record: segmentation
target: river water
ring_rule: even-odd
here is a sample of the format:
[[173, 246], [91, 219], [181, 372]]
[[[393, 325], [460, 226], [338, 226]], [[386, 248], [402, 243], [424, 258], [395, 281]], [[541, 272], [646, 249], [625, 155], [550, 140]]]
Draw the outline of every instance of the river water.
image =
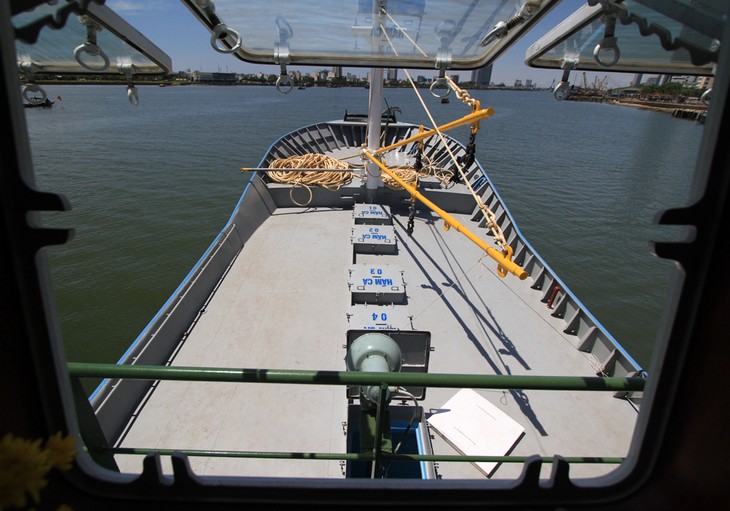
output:
[[[69, 361], [116, 362], [181, 281], [225, 223], [248, 178], [239, 168], [256, 166], [270, 144], [285, 133], [313, 122], [341, 118], [345, 112], [366, 113], [368, 90], [356, 88], [312, 88], [281, 95], [271, 87], [141, 87], [139, 107], [130, 106], [123, 86], [46, 86], [56, 103], [52, 109], [25, 109], [38, 188], [64, 194], [72, 204], [72, 212], [43, 214], [45, 225], [75, 228], [75, 238], [65, 246], [48, 248], [58, 318]], [[613, 336], [647, 369], [670, 291], [675, 264], [652, 256], [648, 241], [678, 239], [683, 233], [673, 228], [655, 226], [653, 219], [663, 208], [683, 206], [687, 201], [703, 126], [665, 114], [606, 104], [555, 101], [548, 92], [502, 91], [473, 91], [472, 95], [496, 114], [483, 122], [477, 140], [477, 154], [526, 238]], [[400, 108], [399, 120], [431, 125], [411, 89], [384, 89], [385, 101]], [[438, 124], [449, 121], [469, 112], [456, 98], [443, 104], [423, 92]], [[465, 143], [468, 133], [466, 128], [453, 133]]]

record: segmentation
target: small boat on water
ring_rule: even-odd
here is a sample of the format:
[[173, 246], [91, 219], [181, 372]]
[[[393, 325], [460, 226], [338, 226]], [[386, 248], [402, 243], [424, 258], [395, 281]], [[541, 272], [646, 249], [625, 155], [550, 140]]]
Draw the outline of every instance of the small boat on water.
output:
[[48, 98], [42, 99], [37, 97], [37, 100], [25, 103], [24, 106], [26, 108], [51, 108], [55, 102], [50, 101]]
[[[187, 276], [116, 364], [81, 364], [57, 359], [61, 349], [36, 346], [34, 357], [61, 387], [59, 402], [43, 400], [48, 423], [74, 435], [80, 448], [70, 477], [51, 486], [69, 491], [83, 503], [181, 501], [211, 507], [254, 501], [281, 505], [302, 502], [322, 506], [404, 502], [445, 507], [467, 500], [536, 507], [598, 502], [610, 506], [617, 492], [638, 491], [643, 483], [630, 480], [657, 445], [646, 439], [649, 418], [644, 393], [652, 378], [590, 312], [523, 235], [503, 198], [474, 154], [481, 126], [494, 114], [448, 76], [451, 69], [470, 69], [491, 63], [553, 7], [556, 1], [490, 2], [363, 1], [335, 7], [290, 6], [284, 18], [277, 1], [253, 7], [238, 1], [188, 1], [182, 2], [210, 32], [213, 49], [250, 62], [281, 65], [279, 92], [291, 91], [288, 65], [370, 66], [369, 112], [317, 121], [285, 134], [242, 169], [249, 177], [230, 218]], [[44, 7], [61, 19], [81, 10], [86, 16], [78, 24], [69, 17], [67, 25], [88, 40], [74, 52], [81, 72], [112, 72], [98, 27], [120, 36], [139, 61], [124, 60], [129, 48], [119, 50], [117, 71], [127, 80], [130, 103], [140, 104], [133, 73], [169, 74], [171, 59], [105, 6], [70, 3]], [[382, 108], [383, 68], [437, 68], [431, 91], [443, 104], [445, 90], [463, 104], [463, 115], [441, 125], [423, 126], [399, 119], [397, 107]], [[566, 90], [569, 73], [585, 61], [563, 53], [565, 38], [596, 39], [582, 32], [599, 18], [607, 27], [605, 47], [615, 43], [613, 17], [627, 16], [596, 1], [527, 51], [531, 65], [563, 69], [557, 99]], [[44, 40], [33, 38], [50, 22], [35, 11], [23, 23], [13, 11], [19, 67], [27, 79], [58, 71], [69, 63], [40, 62]], [[687, 44], [695, 60], [685, 68], [700, 73], [717, 61], [717, 49], [702, 52]], [[68, 241], [67, 230], [44, 230], [40, 242], [18, 241], [21, 248]], [[31, 209], [64, 209], [63, 200], [49, 194], [39, 196]], [[634, 57], [613, 62], [617, 71], [632, 72], [639, 61]], [[86, 378], [104, 378], [89, 397], [80, 382]], [[468, 127], [468, 144], [449, 136], [450, 129]], [[670, 58], [655, 69], [675, 69], [685, 63]], [[46, 325], [43, 309], [25, 313]], [[656, 251], [671, 256], [672, 246], [659, 244]]]

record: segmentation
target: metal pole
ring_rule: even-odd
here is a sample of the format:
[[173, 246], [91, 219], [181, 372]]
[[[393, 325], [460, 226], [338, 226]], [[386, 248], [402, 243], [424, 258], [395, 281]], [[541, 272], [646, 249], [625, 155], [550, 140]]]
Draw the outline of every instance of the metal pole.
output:
[[[137, 455], [159, 454], [169, 456], [180, 454], [197, 457], [245, 458], [260, 459], [331, 460], [360, 461], [371, 461], [375, 458], [372, 452], [358, 453], [336, 453], [281, 451], [248, 451], [214, 450], [172, 449], [162, 449], [138, 447], [106, 447], [100, 450], [116, 454]], [[382, 451], [381, 456], [383, 460], [404, 461], [471, 462], [518, 463], [523, 463], [529, 460], [530, 456], [459, 455], [393, 454]], [[626, 460], [622, 457], [561, 457], [566, 461], [572, 464], [576, 463], [585, 464], [619, 464]], [[546, 463], [552, 463], [555, 458], [551, 456], [540, 456], [541, 460]]]
[[[381, 68], [376, 68], [371, 69], [370, 92], [368, 122], [367, 148], [371, 151], [376, 151], [380, 146], [381, 126], [382, 92], [383, 73]], [[381, 172], [380, 168], [373, 162], [367, 162], [366, 165], [367, 176], [366, 181], [366, 190], [375, 190], [382, 185]], [[368, 194], [374, 194], [374, 192], [368, 192]]]
[[374, 443], [372, 451], [373, 459], [371, 474], [371, 479], [382, 478], [383, 474], [381, 463], [382, 451], [382, 442], [383, 432], [385, 428], [385, 412], [384, 410], [388, 405], [386, 401], [388, 393], [388, 386], [382, 383], [380, 391], [380, 398], [377, 404], [376, 415], [376, 420], [374, 438]]
[[306, 384], [323, 385], [358, 385], [421, 386], [445, 388], [471, 388], [582, 391], [643, 391], [647, 379], [640, 377], [543, 376], [451, 374], [443, 373], [389, 373], [349, 371], [320, 371], [304, 370], [171, 366], [133, 365], [70, 362], [67, 366], [71, 377], [109, 378], [151, 380], [194, 381], [244, 383]]
[[[380, 146], [383, 76], [382, 68], [371, 68], [370, 76], [367, 147], [371, 151], [377, 150]], [[376, 190], [383, 186], [380, 168], [371, 162], [367, 162], [365, 167], [367, 172], [366, 185], [366, 201], [370, 203], [374, 202]], [[380, 27], [382, 19], [381, 8], [382, 0], [373, 0], [372, 7], [373, 20], [371, 45], [375, 54], [378, 48], [377, 36], [380, 32]]]

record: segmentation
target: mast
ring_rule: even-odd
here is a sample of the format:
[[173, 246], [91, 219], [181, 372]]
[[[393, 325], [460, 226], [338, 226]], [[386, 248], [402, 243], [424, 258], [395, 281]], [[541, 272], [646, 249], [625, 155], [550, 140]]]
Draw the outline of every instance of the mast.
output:
[[[368, 124], [368, 131], [367, 150], [372, 151], [379, 149], [381, 132], [381, 115], [383, 76], [382, 68], [371, 68], [370, 77]], [[366, 190], [368, 195], [374, 194], [371, 190], [375, 190], [382, 185], [381, 172], [380, 168], [373, 162], [367, 162], [367, 168]]]
[[[380, 144], [383, 77], [382, 68], [371, 68], [370, 76], [369, 99], [367, 149], [372, 152], [378, 149]], [[378, 188], [383, 186], [380, 169], [375, 163], [368, 161], [366, 165], [367, 176], [366, 181], [366, 201], [369, 203], [373, 202]], [[380, 34], [380, 27], [383, 17], [381, 8], [385, 9], [385, 0], [373, 0], [372, 8], [373, 24], [371, 43], [375, 50], [377, 46], [376, 35]]]

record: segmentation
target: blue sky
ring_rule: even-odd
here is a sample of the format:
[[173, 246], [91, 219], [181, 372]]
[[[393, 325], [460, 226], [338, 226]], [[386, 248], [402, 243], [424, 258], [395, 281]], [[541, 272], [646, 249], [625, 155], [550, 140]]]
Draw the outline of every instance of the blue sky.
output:
[[[172, 57], [174, 70], [194, 70], [253, 73], [261, 72], [278, 74], [278, 67], [247, 64], [232, 56], [215, 52], [210, 45], [210, 34], [179, 0], [107, 0], [106, 4]], [[509, 86], [517, 79], [531, 79], [539, 86], [549, 86], [554, 79], [557, 84], [561, 76], [560, 70], [546, 70], [530, 68], [523, 63], [526, 49], [556, 24], [584, 4], [586, 0], [564, 0], [494, 64], [492, 78], [495, 83], [503, 82]], [[609, 86], [627, 85], [633, 77], [631, 74], [609, 74]], [[462, 79], [468, 79], [471, 73], [461, 71]], [[312, 69], [292, 66], [291, 69], [299, 69], [304, 72]], [[596, 73], [587, 73], [588, 80], [592, 81]], [[161, 31], [159, 26], [164, 26], [165, 30]], [[607, 73], [600, 73], [601, 79]]]

